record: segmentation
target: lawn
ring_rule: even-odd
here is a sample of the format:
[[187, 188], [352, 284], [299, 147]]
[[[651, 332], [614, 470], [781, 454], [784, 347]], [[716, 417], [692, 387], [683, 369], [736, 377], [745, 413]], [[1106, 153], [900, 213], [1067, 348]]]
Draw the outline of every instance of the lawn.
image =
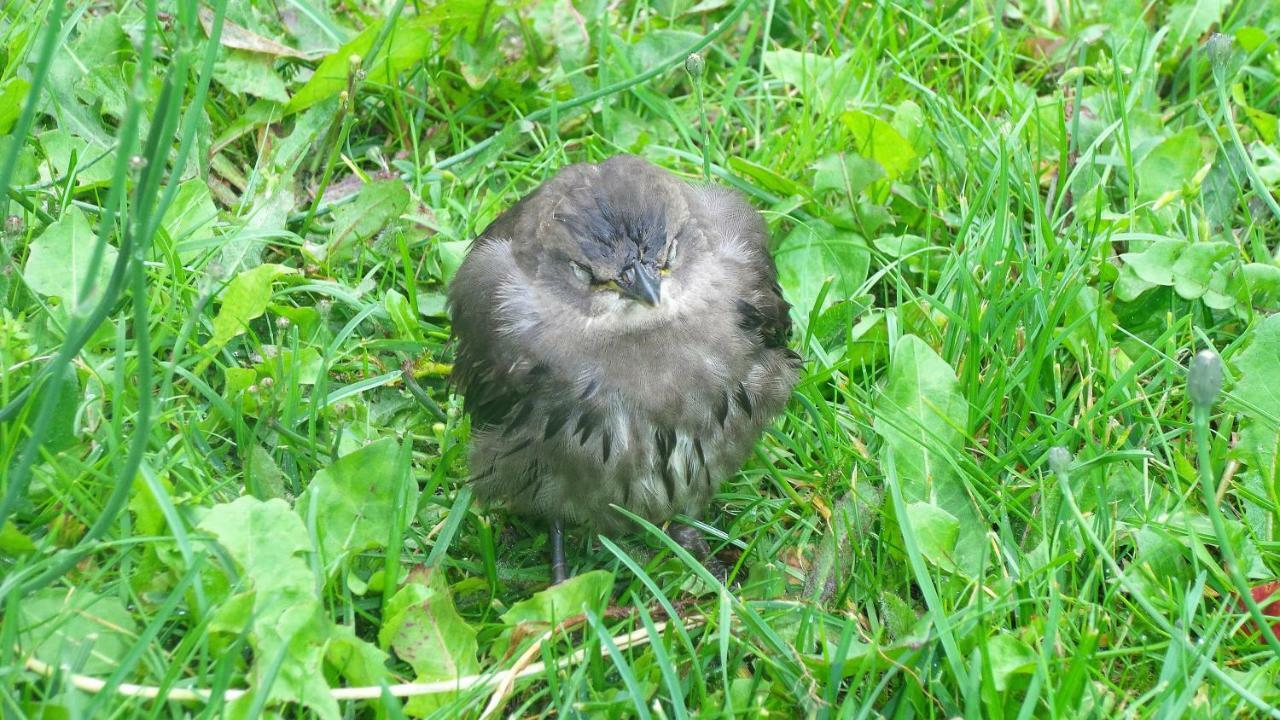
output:
[[[891, 718], [1280, 717], [1280, 597], [1280, 204], [1280, 6], [1265, 0], [866, 0], [850, 3], [773, 0], [5, 0], [0, 6], [0, 624], [0, 713], [6, 717], [792, 717]], [[804, 371], [787, 407], [697, 524], [732, 570], [724, 585], [655, 527], [611, 538], [569, 529], [570, 581], [549, 588], [546, 528], [474, 502], [466, 481], [469, 422], [449, 375], [454, 358], [444, 292], [473, 238], [501, 212], [565, 164], [637, 153], [691, 181], [737, 188], [766, 217]]]

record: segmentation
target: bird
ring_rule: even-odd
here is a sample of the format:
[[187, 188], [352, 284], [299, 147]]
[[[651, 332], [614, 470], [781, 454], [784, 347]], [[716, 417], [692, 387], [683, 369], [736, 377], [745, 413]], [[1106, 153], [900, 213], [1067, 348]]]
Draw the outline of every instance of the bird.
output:
[[[740, 469], [768, 424], [784, 410], [800, 372], [801, 357], [788, 346], [792, 323], [768, 246], [768, 231], [762, 216], [739, 192], [716, 185], [691, 183], [637, 155], [616, 155], [600, 162], [568, 164], [493, 220], [474, 240], [446, 290], [455, 348], [453, 378], [471, 422], [468, 481], [480, 503], [544, 522], [548, 528], [553, 585], [567, 579], [563, 528], [578, 525], [611, 536], [638, 528], [614, 505], [660, 526], [677, 515], [698, 518], [721, 483]], [[670, 523], [667, 533], [717, 574], [724, 574], [699, 531], [684, 523]]]

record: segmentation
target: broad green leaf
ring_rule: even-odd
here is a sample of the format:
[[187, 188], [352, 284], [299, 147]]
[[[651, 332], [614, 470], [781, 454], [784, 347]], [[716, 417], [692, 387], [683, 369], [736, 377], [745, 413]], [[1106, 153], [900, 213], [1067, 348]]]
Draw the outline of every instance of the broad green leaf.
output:
[[[247, 628], [253, 656], [249, 685], [252, 691], [232, 704], [233, 715], [242, 717], [258, 693], [267, 692], [267, 702], [297, 702], [305, 705], [322, 719], [337, 720], [338, 709], [323, 674], [325, 647], [334, 625], [326, 616], [316, 591], [317, 581], [303, 555], [312, 549], [307, 532], [299, 516], [281, 499], [262, 501], [248, 496], [211, 508], [198, 526], [213, 536], [240, 570], [240, 590], [217, 610], [213, 625], [218, 629], [236, 633]], [[264, 689], [266, 678], [276, 661], [280, 663], [273, 684]]]
[[36, 546], [30, 537], [18, 529], [12, 521], [6, 520], [4, 524], [0, 529], [0, 557], [12, 558], [36, 551]]
[[965, 485], [953, 467], [964, 449], [964, 433], [968, 423], [969, 405], [959, 391], [954, 371], [922, 340], [912, 335], [904, 335], [896, 345], [884, 391], [876, 405], [874, 427], [884, 440], [883, 453], [891, 453], [904, 499], [909, 503], [927, 503], [941, 508], [958, 520], [959, 528], [954, 557], [955, 564], [968, 575], [977, 570], [984, 536], [984, 525], [966, 491]]
[[1234, 33], [1234, 37], [1237, 43], [1245, 53], [1252, 53], [1270, 41], [1267, 31], [1259, 27], [1246, 25], [1237, 28]]
[[856, 155], [842, 152], [823, 157], [814, 164], [814, 193], [819, 194], [833, 190], [840, 192], [843, 197], [852, 198], [861, 193], [867, 186], [884, 176], [884, 172], [878, 163]]
[[212, 349], [220, 348], [233, 338], [245, 332], [249, 322], [263, 315], [270, 300], [274, 281], [284, 275], [297, 273], [296, 269], [276, 264], [264, 264], [243, 272], [236, 276], [222, 292], [220, 308], [212, 323], [214, 331], [206, 346]]
[[355, 684], [363, 686], [377, 685], [390, 681], [390, 674], [386, 668], [387, 654], [377, 646], [356, 636], [353, 629], [346, 625], [336, 625], [328, 642], [325, 655], [327, 664]]
[[[479, 672], [477, 633], [457, 612], [442, 571], [419, 567], [410, 572], [405, 584], [390, 600], [384, 612], [385, 619], [379, 634], [379, 642], [385, 648], [391, 649], [414, 669], [417, 683], [450, 680]], [[411, 700], [405, 709], [410, 715], [426, 716], [450, 696], [428, 696]]]
[[912, 167], [917, 155], [911, 143], [891, 124], [873, 115], [860, 111], [847, 111], [840, 114], [840, 122], [850, 131], [853, 142], [853, 149], [860, 155], [873, 160], [880, 165], [889, 181], [896, 180]]
[[502, 621], [509, 626], [492, 646], [492, 652], [499, 655], [515, 649], [508, 647], [513, 639], [518, 641], [531, 635], [537, 635], [574, 616], [581, 614], [584, 609], [602, 610], [612, 590], [614, 578], [613, 574], [604, 570], [595, 570], [575, 576], [563, 582], [536, 593], [529, 599], [515, 603], [501, 617]]
[[259, 445], [253, 444], [248, 461], [245, 465], [246, 487], [254, 491], [260, 499], [267, 500], [273, 498], [284, 498], [288, 490], [288, 482], [283, 472], [268, 451]]
[[12, 77], [0, 84], [0, 134], [4, 134], [9, 132], [20, 115], [30, 84], [27, 80], [20, 77]]
[[78, 119], [75, 127], [62, 126], [102, 146], [110, 144], [110, 137], [97, 118], [100, 113], [120, 117], [124, 111], [129, 83], [125, 76], [132, 70], [123, 66], [133, 59], [133, 50], [122, 26], [121, 16], [116, 13], [104, 13], [99, 15], [87, 14], [76, 26], [76, 37], [60, 45], [50, 73], [50, 94], [56, 97], [62, 109]]
[[284, 81], [274, 70], [272, 57], [240, 50], [224, 49], [214, 67], [214, 79], [227, 90], [239, 96], [252, 96], [279, 103], [286, 103], [290, 100]]
[[[152, 491], [151, 486], [140, 476], [133, 482], [128, 508], [133, 514], [136, 529], [143, 535], [154, 536], [164, 533], [167, 523], [161, 506], [161, 502]], [[167, 495], [172, 494], [172, 485], [166, 478], [157, 478], [157, 483], [166, 494], [166, 501], [171, 502]]]
[[[933, 140], [923, 110], [914, 102], [910, 100], [903, 100], [895, 109], [891, 124], [903, 137], [907, 139], [917, 154], [923, 156], [929, 153], [933, 146]], [[1030, 100], [1034, 102], [1034, 94]]]
[[830, 279], [831, 286], [824, 299], [822, 310], [835, 302], [852, 298], [866, 279], [870, 263], [870, 251], [862, 237], [852, 232], [838, 229], [823, 221], [816, 221], [807, 225], [798, 225], [779, 245], [775, 252], [780, 284], [799, 319], [807, 318], [812, 311], [824, 284]]
[[905, 265], [913, 272], [938, 271], [944, 261], [938, 255], [945, 255], [945, 249], [931, 245], [926, 239], [917, 235], [905, 234], [903, 235], [886, 235], [875, 239], [874, 244], [877, 250], [894, 259], [905, 259]]
[[271, 377], [278, 382], [285, 382], [301, 385], [314, 385], [318, 380], [324, 365], [318, 350], [313, 347], [302, 347], [297, 351], [272, 345], [263, 345], [262, 351], [273, 354], [254, 366], [256, 372], [255, 381], [265, 377]]
[[1112, 0], [1099, 4], [1099, 22], [1105, 23], [1102, 36], [1108, 46], [1114, 47], [1119, 56], [1118, 61], [1131, 68], [1141, 60], [1141, 54], [1148, 45], [1151, 32], [1145, 21], [1146, 15], [1151, 6], [1149, 0]]
[[1250, 263], [1243, 266], [1243, 275], [1251, 294], [1251, 302], [1267, 309], [1275, 309], [1280, 308], [1280, 266], [1274, 264]]
[[43, 445], [44, 450], [55, 454], [74, 446], [80, 441], [75, 432], [76, 418], [84, 398], [78, 376], [74, 368], [69, 366], [63, 372], [62, 388], [55, 406], [51, 423]]
[[649, 69], [662, 61], [674, 56], [701, 39], [701, 33], [684, 30], [658, 29], [648, 31], [626, 48], [628, 58], [637, 72]]
[[332, 260], [352, 250], [358, 243], [371, 237], [391, 221], [400, 216], [408, 206], [411, 194], [400, 180], [387, 180], [366, 184], [361, 188], [354, 201], [334, 210], [332, 230], [329, 241], [323, 246], [312, 251], [318, 260]]
[[1136, 299], [1148, 290], [1157, 287], [1157, 284], [1145, 280], [1138, 275], [1132, 266], [1126, 264], [1121, 267], [1114, 288], [1116, 296], [1120, 301], [1130, 302]]
[[1039, 657], [1038, 653], [1015, 635], [1008, 632], [1002, 632], [988, 639], [986, 649], [987, 661], [991, 668], [996, 690], [1000, 692], [1008, 691], [1011, 677], [1017, 674], [1034, 675]]
[[897, 643], [916, 637], [927, 637], [928, 627], [921, 627], [920, 617], [911, 605], [893, 592], [886, 590], [880, 593], [880, 616], [889, 634], [890, 639]]
[[[417, 305], [419, 312], [423, 317], [432, 318], [442, 318], [447, 317], [447, 298], [445, 294], [437, 291], [430, 291], [426, 292], [420, 292], [417, 297]], [[456, 265], [453, 270], [456, 271]]]
[[224, 390], [227, 397], [232, 398], [252, 385], [256, 382], [257, 375], [256, 371], [248, 368], [229, 367], [224, 370], [225, 378]]
[[1212, 272], [1216, 263], [1230, 255], [1233, 250], [1233, 245], [1225, 242], [1188, 243], [1172, 267], [1174, 289], [1182, 298], [1193, 299], [1201, 297], [1209, 289]]
[[879, 515], [882, 499], [881, 494], [861, 485], [836, 501], [805, 578], [804, 597], [818, 603], [827, 601], [840, 586], [847, 582], [854, 566], [853, 557], [853, 548], [866, 538], [873, 522]]
[[906, 506], [907, 517], [916, 542], [924, 558], [938, 567], [952, 571], [956, 569], [954, 558], [955, 548], [959, 536], [960, 522], [954, 515], [933, 504], [926, 502], [913, 502]]
[[1247, 462], [1260, 473], [1274, 498], [1280, 497], [1280, 381], [1280, 313], [1270, 316], [1254, 327], [1252, 343], [1235, 359], [1240, 378], [1232, 391], [1232, 396], [1239, 399], [1236, 404], [1247, 418], [1241, 433], [1240, 448]]
[[40, 146], [47, 161], [41, 168], [43, 177], [48, 180], [62, 182], [64, 177], [73, 169], [76, 173], [76, 185], [80, 188], [100, 187], [111, 180], [117, 155], [111, 137], [102, 126], [100, 118], [89, 113], [88, 109], [72, 98], [59, 105], [55, 129], [46, 131], [37, 136]]
[[[97, 302], [106, 286], [118, 256], [116, 248], [108, 244], [104, 247], [99, 262], [94, 266], [93, 257], [98, 240], [97, 235], [82, 212], [76, 208], [68, 208], [60, 220], [46, 228], [32, 244], [23, 272], [23, 277], [32, 290], [43, 295], [60, 297], [66, 308], [72, 312], [91, 306]], [[90, 291], [82, 296], [86, 279], [91, 279]]]
[[[277, 237], [298, 237], [287, 230], [287, 220], [295, 205], [295, 198], [289, 182], [279, 182], [262, 190], [254, 199], [252, 206], [244, 217], [244, 224], [233, 232], [218, 239], [218, 245], [222, 248], [217, 259], [226, 272], [234, 273], [257, 266], [261, 261], [261, 253], [269, 239]], [[282, 164], [272, 166], [286, 175], [291, 172], [282, 153], [273, 153], [273, 161], [279, 160]], [[309, 113], [304, 113], [297, 120], [292, 138], [305, 133], [304, 122], [309, 117]]]
[[591, 43], [589, 34], [573, 13], [565, 12], [562, 6], [545, 3], [531, 3], [525, 10], [538, 37], [555, 49], [556, 59], [563, 70], [571, 70], [581, 67], [588, 59]]
[[384, 306], [401, 340], [420, 341], [419, 323], [407, 298], [396, 290], [392, 289], [387, 291], [384, 300]]
[[214, 505], [199, 523], [200, 528], [212, 534], [241, 569], [254, 590], [261, 594], [279, 590], [290, 592], [305, 591], [314, 596], [314, 579], [310, 568], [300, 555], [313, 549], [300, 517], [283, 501], [278, 499], [264, 501], [249, 497], [242, 497], [232, 502]]
[[48, 588], [36, 592], [15, 605], [18, 612], [18, 639], [24, 651], [50, 664], [73, 663], [74, 671], [97, 676], [106, 676], [115, 671], [120, 661], [137, 640], [137, 624], [120, 599], [114, 596], [102, 596], [85, 589]]
[[737, 172], [753, 180], [766, 189], [786, 197], [806, 194], [803, 187], [794, 181], [765, 166], [735, 155], [729, 158], [729, 166]]
[[441, 241], [436, 244], [443, 276], [442, 280], [447, 284], [454, 276], [465, 258], [471, 243], [465, 241]]
[[1223, 14], [1231, 0], [1177, 0], [1170, 6], [1167, 16], [1167, 22], [1170, 29], [1169, 42], [1172, 49], [1179, 52], [1200, 42], [1200, 38], [1212, 27], [1221, 22]]
[[1179, 190], [1185, 185], [1191, 182], [1202, 163], [1200, 138], [1195, 128], [1189, 127], [1163, 140], [1136, 162], [1135, 171], [1138, 187], [1138, 199], [1143, 202], [1154, 201], [1165, 193]]
[[820, 104], [823, 108], [840, 109], [848, 99], [855, 84], [849, 82], [852, 69], [847, 56], [831, 57], [785, 48], [763, 52], [762, 58], [769, 74], [796, 88], [806, 100]]
[[218, 213], [206, 182], [198, 177], [181, 182], [175, 195], [173, 202], [166, 211], [162, 224], [180, 258], [186, 261], [193, 259], [213, 246], [218, 241], [212, 229]]
[[323, 563], [327, 571], [332, 572], [345, 557], [372, 548], [385, 548], [397, 513], [411, 513], [416, 504], [417, 489], [404, 464], [399, 442], [391, 438], [385, 438], [340, 458], [318, 472], [298, 501], [299, 512], [309, 514], [314, 511]]
[[1143, 251], [1135, 253], [1125, 253], [1120, 256], [1127, 267], [1131, 268], [1137, 277], [1153, 285], [1169, 286], [1174, 283], [1173, 269], [1176, 262], [1188, 245], [1187, 241], [1178, 239], [1161, 239], [1153, 242]]
[[402, 16], [391, 31], [376, 58], [365, 58], [383, 25], [374, 23], [322, 61], [306, 84], [296, 92], [287, 107], [289, 112], [297, 112], [337, 95], [348, 87], [352, 57], [362, 58], [361, 67], [366, 73], [366, 86], [385, 85], [395, 80], [397, 76], [427, 56], [440, 33], [440, 27], [477, 19], [485, 6], [478, 0], [462, 0], [425, 7], [422, 13], [414, 17]]

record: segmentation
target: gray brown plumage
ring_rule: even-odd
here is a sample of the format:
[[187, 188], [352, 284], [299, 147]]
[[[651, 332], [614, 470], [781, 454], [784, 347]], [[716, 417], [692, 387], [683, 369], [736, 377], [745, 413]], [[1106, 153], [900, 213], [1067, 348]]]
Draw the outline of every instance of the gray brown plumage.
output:
[[697, 517], [721, 481], [739, 469], [766, 424], [783, 408], [796, 378], [800, 358], [785, 347], [790, 328], [789, 307], [781, 296], [762, 218], [738, 193], [719, 188], [694, 187], [640, 158], [620, 155], [599, 164], [571, 164], [497, 218], [477, 238], [449, 288], [450, 311], [457, 340], [456, 378], [472, 420], [471, 473], [477, 498], [553, 523], [585, 524], [608, 533], [625, 528], [625, 518], [609, 507], [614, 503], [658, 524], [679, 513]]

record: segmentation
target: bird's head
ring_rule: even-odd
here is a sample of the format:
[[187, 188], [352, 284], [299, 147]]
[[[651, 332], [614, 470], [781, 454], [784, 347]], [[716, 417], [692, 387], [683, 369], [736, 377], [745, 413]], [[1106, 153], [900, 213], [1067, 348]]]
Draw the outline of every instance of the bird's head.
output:
[[551, 216], [556, 227], [541, 250], [539, 275], [595, 314], [616, 310], [655, 308], [662, 305], [670, 276], [678, 274], [691, 249], [681, 246], [694, 244], [681, 230], [687, 222], [688, 211], [681, 184], [661, 169], [639, 160], [617, 165], [605, 162], [593, 182], [570, 193]]

